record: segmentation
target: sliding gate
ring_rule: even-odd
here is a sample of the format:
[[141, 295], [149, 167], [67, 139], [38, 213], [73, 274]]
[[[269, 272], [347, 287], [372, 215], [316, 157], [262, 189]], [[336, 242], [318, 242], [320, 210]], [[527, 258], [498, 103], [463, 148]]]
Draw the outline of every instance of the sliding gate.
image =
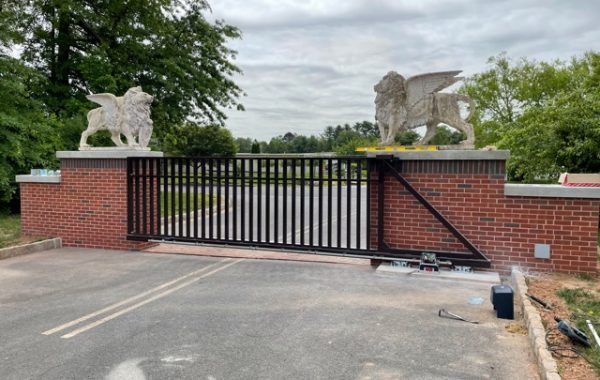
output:
[[281, 248], [355, 255], [369, 255], [370, 237], [369, 226], [370, 214], [370, 169], [365, 157], [294, 157], [261, 156], [257, 157], [144, 158], [134, 157], [128, 159], [128, 239], [220, 244], [244, 246]]

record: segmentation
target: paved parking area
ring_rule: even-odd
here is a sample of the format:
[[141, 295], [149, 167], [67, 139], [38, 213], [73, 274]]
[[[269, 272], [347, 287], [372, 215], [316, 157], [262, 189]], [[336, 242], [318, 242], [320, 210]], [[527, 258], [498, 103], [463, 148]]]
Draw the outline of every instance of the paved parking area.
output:
[[[377, 273], [367, 266], [173, 255], [64, 248], [0, 261], [0, 334], [1, 354], [0, 379], [204, 379], [209, 380], [232, 379], [498, 379], [537, 378], [525, 336], [505, 332], [506, 321], [494, 318], [489, 301], [489, 285]], [[437, 318], [440, 307], [480, 321], [479, 325]], [[483, 305], [469, 305], [468, 298], [474, 296], [485, 298]]]

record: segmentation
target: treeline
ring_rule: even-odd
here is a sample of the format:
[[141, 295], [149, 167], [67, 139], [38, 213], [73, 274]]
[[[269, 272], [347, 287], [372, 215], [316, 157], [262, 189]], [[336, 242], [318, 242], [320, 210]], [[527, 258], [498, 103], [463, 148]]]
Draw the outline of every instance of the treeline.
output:
[[[277, 136], [268, 141], [260, 141], [250, 138], [237, 138], [235, 142], [240, 153], [301, 153], [332, 152], [345, 155], [356, 154], [356, 148], [361, 147], [378, 145], [380, 140], [379, 129], [375, 123], [368, 121], [362, 121], [351, 125], [347, 124], [334, 126], [327, 126], [321, 134], [307, 136], [290, 132], [283, 135]], [[436, 145], [446, 145], [457, 144], [466, 137], [462, 133], [442, 126], [430, 143]], [[411, 130], [400, 133], [396, 138], [396, 144], [401, 145], [412, 145], [419, 141], [421, 137], [417, 132]]]

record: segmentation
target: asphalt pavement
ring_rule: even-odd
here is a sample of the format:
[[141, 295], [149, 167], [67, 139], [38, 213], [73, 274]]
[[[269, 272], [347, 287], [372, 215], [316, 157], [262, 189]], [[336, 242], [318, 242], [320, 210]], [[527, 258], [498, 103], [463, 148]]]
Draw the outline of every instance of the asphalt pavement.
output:
[[[204, 379], [208, 380], [241, 379], [536, 379], [532, 356], [525, 336], [506, 332], [505, 327], [510, 321], [496, 319], [489, 301], [489, 285], [375, 273], [369, 266], [168, 255], [148, 253], [63, 248], [0, 261], [0, 309], [1, 379]], [[476, 325], [437, 317], [440, 307], [481, 323]], [[482, 297], [482, 305], [472, 305], [467, 301], [472, 297]]]

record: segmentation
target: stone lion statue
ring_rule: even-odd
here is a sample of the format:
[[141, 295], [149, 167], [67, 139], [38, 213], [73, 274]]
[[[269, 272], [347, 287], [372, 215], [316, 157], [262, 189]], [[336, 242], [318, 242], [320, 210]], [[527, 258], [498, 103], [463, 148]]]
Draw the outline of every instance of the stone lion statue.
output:
[[[425, 145], [434, 137], [438, 125], [442, 123], [466, 133], [467, 139], [460, 144], [470, 147], [474, 146], [474, 133], [472, 125], [467, 122], [474, 111], [474, 105], [471, 99], [465, 95], [449, 93], [437, 93], [464, 78], [455, 76], [462, 71], [449, 71], [423, 74], [411, 77], [407, 80], [401, 75], [391, 70], [373, 87], [377, 94], [375, 99], [377, 124], [380, 131], [382, 145], [390, 145], [394, 143], [395, 136], [400, 132], [426, 125], [427, 131], [419, 143]], [[469, 115], [465, 118], [461, 118], [459, 102], [463, 102], [469, 104]]]
[[150, 106], [154, 97], [142, 91], [142, 87], [132, 87], [123, 96], [119, 97], [109, 93], [87, 95], [87, 99], [103, 106], [89, 111], [87, 115], [88, 125], [87, 129], [82, 133], [80, 143], [80, 149], [90, 148], [86, 141], [88, 137], [100, 130], [108, 130], [111, 134], [111, 140], [119, 147], [125, 146], [121, 139], [121, 134], [125, 136], [127, 142], [126, 146], [146, 148], [149, 143], [153, 128], [153, 122], [150, 117]]

